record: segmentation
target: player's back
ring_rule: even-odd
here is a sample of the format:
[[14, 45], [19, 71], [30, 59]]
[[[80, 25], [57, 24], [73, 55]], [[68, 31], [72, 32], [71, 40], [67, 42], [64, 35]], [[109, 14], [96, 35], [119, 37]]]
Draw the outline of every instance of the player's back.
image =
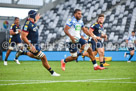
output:
[[31, 21], [27, 19], [23, 27], [23, 30], [21, 31], [28, 32], [28, 37], [27, 35], [28, 40], [32, 43], [38, 43], [38, 30], [37, 25], [33, 22], [31, 22]]

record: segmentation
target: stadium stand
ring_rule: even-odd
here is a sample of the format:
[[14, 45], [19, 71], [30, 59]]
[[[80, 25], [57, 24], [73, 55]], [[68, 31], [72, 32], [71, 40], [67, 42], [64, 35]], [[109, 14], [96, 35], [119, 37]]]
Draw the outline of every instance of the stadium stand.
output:
[[[58, 46], [58, 42], [60, 42], [64, 43], [66, 35], [65, 34], [63, 31], [64, 25], [68, 18], [72, 16], [72, 12], [77, 8], [82, 10], [83, 16], [83, 20], [85, 24], [89, 27], [96, 19], [98, 14], [104, 13], [106, 17], [105, 19], [104, 28], [105, 28], [104, 32], [108, 35], [109, 39], [106, 43], [107, 45], [112, 45], [112, 47], [110, 46], [111, 47], [106, 47], [106, 50], [110, 50], [110, 51], [114, 50], [118, 50], [115, 45], [120, 43], [123, 48], [126, 45], [124, 41], [124, 39], [126, 39], [129, 33], [135, 28], [136, 28], [136, 4], [135, 0], [84, 0], [66, 0], [65, 3], [58, 4], [55, 8], [53, 8], [45, 13], [44, 12], [43, 16], [38, 23], [39, 26], [40, 38], [41, 43], [55, 43], [56, 46]], [[60, 47], [56, 49], [51, 47], [45, 50], [52, 51], [66, 51], [69, 49], [62, 48]]]

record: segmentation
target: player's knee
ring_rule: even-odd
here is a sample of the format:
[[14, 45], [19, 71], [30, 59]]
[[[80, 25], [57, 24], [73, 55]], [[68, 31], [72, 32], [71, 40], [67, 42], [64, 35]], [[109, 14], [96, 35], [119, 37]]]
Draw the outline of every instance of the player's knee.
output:
[[100, 52], [99, 54], [100, 56], [104, 56], [104, 52]]
[[40, 52], [36, 57], [38, 59], [40, 59], [44, 58], [45, 54], [41, 51]]
[[135, 53], [131, 53], [129, 54], [133, 56], [134, 54]]
[[87, 51], [90, 47], [90, 45], [89, 44], [85, 44], [84, 49], [84, 51]]
[[74, 61], [75, 59], [76, 61], [77, 57], [72, 57]]
[[74, 57], [72, 58], [77, 57], [77, 52], [73, 53], [71, 53], [71, 56]]

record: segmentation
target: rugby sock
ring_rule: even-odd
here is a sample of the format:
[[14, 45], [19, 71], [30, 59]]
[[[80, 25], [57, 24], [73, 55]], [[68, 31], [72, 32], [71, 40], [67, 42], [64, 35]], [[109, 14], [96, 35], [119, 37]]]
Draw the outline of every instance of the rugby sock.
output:
[[103, 67], [103, 62], [100, 62], [100, 67]]
[[103, 65], [105, 62], [105, 58], [103, 58]]
[[50, 67], [48, 70], [52, 75], [54, 72]]
[[98, 66], [96, 62], [96, 60], [92, 61], [92, 62], [94, 66], [94, 67]]
[[7, 58], [5, 58], [5, 61], [7, 61]]
[[126, 53], [126, 55], [130, 55], [130, 53]]
[[67, 63], [65, 59], [64, 58], [64, 63]]
[[82, 55], [82, 53], [78, 53], [78, 56]]
[[24, 51], [20, 54], [23, 55], [27, 55], [27, 51]]
[[129, 60], [130, 61], [132, 59], [133, 55], [130, 55]]

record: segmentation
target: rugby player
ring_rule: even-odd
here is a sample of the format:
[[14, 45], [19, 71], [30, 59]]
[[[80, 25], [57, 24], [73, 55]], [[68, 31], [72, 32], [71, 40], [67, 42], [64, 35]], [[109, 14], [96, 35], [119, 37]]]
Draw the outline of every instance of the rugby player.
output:
[[88, 31], [85, 27], [83, 22], [81, 18], [82, 17], [82, 13], [80, 9], [76, 9], [73, 14], [74, 16], [72, 18], [68, 19], [68, 20], [64, 29], [64, 31], [68, 38], [67, 38], [66, 42], [68, 42], [68, 45], [71, 56], [70, 56], [66, 58], [61, 60], [61, 67], [64, 72], [65, 70], [65, 65], [66, 63], [77, 59], [78, 55], [77, 50], [78, 52], [78, 48], [80, 48], [82, 50], [87, 51], [88, 55], [89, 53], [89, 59], [90, 57], [94, 66], [94, 70], [103, 70], [104, 68], [105, 67], [101, 67], [97, 65], [96, 60], [91, 48], [87, 42], [83, 39], [81, 38], [80, 34], [81, 28], [85, 34], [86, 33], [89, 37], [90, 36], [96, 41], [97, 41], [96, 36], [93, 34], [88, 32]]
[[136, 40], [135, 31], [132, 31], [131, 35], [130, 35], [126, 41], [126, 44], [127, 42], [129, 52], [125, 52], [124, 57], [126, 57], [127, 55], [131, 55], [130, 56], [127, 62], [131, 62], [131, 60], [133, 57], [135, 52], [135, 48]]

